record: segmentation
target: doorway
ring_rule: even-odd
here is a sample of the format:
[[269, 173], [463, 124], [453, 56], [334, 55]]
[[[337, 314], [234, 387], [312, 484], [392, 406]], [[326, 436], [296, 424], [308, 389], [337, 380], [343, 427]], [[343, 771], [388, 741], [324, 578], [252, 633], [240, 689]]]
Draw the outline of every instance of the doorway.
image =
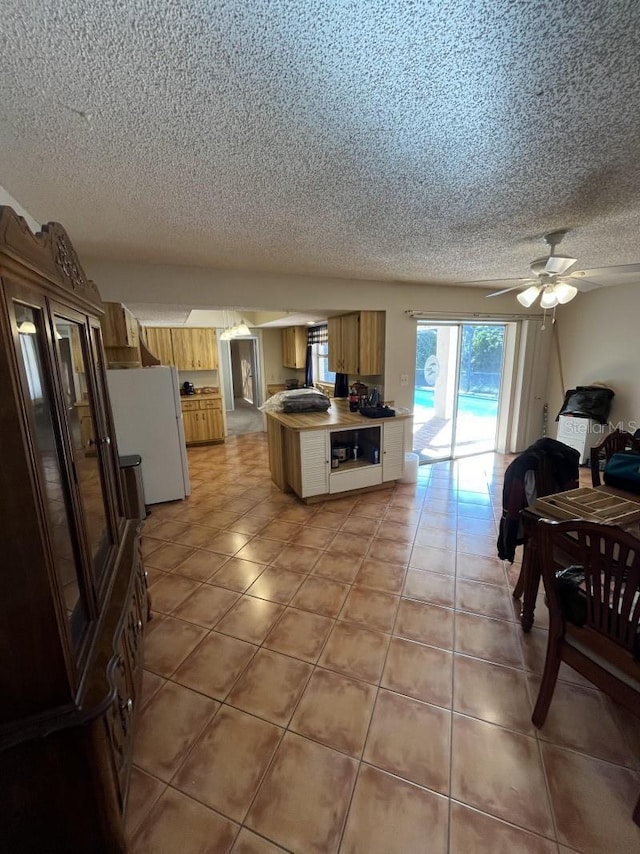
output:
[[504, 358], [505, 324], [493, 323], [433, 323], [419, 320], [417, 329], [416, 368], [414, 399], [413, 451], [419, 455], [420, 464], [488, 452], [495, 450]]
[[227, 435], [238, 435], [264, 431], [264, 415], [258, 408], [261, 403], [259, 373], [258, 342], [257, 338], [238, 338], [228, 342], [228, 360], [229, 374], [226, 380], [227, 418]]

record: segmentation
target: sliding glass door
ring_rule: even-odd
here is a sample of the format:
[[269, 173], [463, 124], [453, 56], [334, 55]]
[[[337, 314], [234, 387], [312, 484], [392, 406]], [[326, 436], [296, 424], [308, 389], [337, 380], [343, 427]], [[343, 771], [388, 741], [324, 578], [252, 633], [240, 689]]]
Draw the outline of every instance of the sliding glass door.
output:
[[419, 320], [417, 329], [416, 374], [414, 396], [414, 422], [413, 451], [418, 453], [421, 463], [453, 458], [491, 451], [495, 448], [504, 348], [505, 324], [432, 323]]

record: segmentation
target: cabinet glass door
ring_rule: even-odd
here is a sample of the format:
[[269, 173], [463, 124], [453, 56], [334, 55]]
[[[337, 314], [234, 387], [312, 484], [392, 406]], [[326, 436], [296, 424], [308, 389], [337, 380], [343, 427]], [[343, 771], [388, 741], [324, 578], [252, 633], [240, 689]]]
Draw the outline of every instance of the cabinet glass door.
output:
[[107, 513], [107, 501], [108, 487], [100, 456], [101, 447], [107, 440], [99, 410], [96, 406], [91, 383], [87, 346], [86, 329], [84, 324], [54, 314], [54, 327], [66, 410], [80, 499], [84, 514], [85, 525], [90, 555], [98, 582], [101, 577], [114, 541], [111, 522]]
[[78, 539], [60, 435], [53, 420], [54, 407], [51, 388], [43, 357], [46, 346], [45, 324], [42, 310], [15, 302], [14, 306], [18, 335], [24, 390], [34, 428], [32, 432], [35, 452], [39, 458], [43, 488], [43, 499], [46, 506], [51, 536], [51, 543], [62, 599], [68, 617], [72, 647], [77, 651], [89, 620], [89, 610], [85, 585], [81, 570], [82, 562], [78, 552]]

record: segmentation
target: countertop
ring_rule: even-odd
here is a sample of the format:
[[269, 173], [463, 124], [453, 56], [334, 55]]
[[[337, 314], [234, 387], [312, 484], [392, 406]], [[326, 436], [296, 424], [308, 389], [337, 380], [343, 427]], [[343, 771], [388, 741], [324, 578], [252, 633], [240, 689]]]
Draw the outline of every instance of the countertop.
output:
[[289, 429], [300, 431], [305, 430], [342, 427], [346, 428], [353, 427], [361, 428], [394, 420], [411, 418], [411, 414], [398, 414], [393, 418], [368, 418], [349, 410], [348, 400], [332, 398], [330, 408], [325, 412], [306, 412], [298, 413], [266, 412], [268, 417], [278, 422]]
[[221, 394], [219, 391], [214, 393], [199, 393], [201, 394], [196, 393], [188, 395], [181, 394], [180, 397], [181, 402], [184, 401], [192, 401], [212, 399], [221, 399]]

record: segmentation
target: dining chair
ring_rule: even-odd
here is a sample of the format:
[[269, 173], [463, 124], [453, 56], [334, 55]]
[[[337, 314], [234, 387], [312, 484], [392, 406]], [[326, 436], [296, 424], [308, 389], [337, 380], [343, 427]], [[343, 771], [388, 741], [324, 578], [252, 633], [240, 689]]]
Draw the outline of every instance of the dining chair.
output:
[[[640, 539], [618, 527], [580, 520], [556, 521], [541, 519], [538, 523], [542, 573], [549, 612], [549, 628], [546, 658], [540, 687], [531, 722], [539, 729], [544, 725], [553, 696], [561, 661], [565, 662], [640, 719]], [[575, 595], [581, 600], [583, 624], [577, 625], [566, 617], [566, 599], [561, 599], [556, 571], [568, 562], [562, 558], [563, 548], [571, 552], [571, 563], [582, 568], [584, 579]], [[640, 825], [640, 797], [633, 813], [634, 822]]]
[[596, 487], [601, 485], [600, 468], [601, 463], [606, 463], [614, 453], [629, 451], [640, 453], [640, 438], [636, 438], [631, 433], [616, 428], [615, 430], [604, 436], [600, 443], [591, 448], [590, 455], [590, 464], [592, 481], [592, 485]]

